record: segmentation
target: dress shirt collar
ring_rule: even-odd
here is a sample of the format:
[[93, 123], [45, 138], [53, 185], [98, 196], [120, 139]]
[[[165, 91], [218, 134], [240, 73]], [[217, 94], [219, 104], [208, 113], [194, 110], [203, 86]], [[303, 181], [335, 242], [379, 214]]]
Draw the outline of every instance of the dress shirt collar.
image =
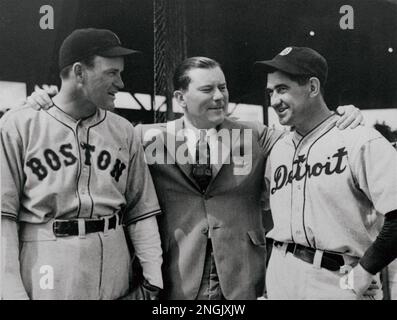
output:
[[183, 132], [189, 152], [190, 156], [192, 156], [194, 160], [195, 158], [196, 148], [196, 144], [200, 137], [200, 131], [205, 131], [205, 139], [209, 144], [211, 150], [216, 140], [210, 137], [216, 137], [217, 135], [217, 131], [215, 128], [207, 129], [199, 129], [194, 126], [185, 115], [183, 118]]

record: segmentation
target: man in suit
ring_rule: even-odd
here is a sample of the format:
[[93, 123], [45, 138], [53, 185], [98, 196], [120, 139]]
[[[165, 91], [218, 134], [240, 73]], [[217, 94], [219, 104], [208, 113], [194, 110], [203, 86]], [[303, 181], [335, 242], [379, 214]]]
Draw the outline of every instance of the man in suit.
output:
[[[138, 126], [146, 152], [146, 156], [161, 206], [164, 214], [159, 223], [164, 253], [164, 264], [163, 271], [166, 291], [164, 299], [255, 299], [263, 294], [266, 249], [261, 213], [261, 200], [265, 157], [280, 134], [259, 124], [237, 122], [227, 118], [228, 94], [224, 75], [218, 63], [211, 59], [202, 57], [192, 57], [182, 62], [175, 72], [174, 79], [175, 98], [184, 111], [184, 117], [172, 122]], [[207, 137], [210, 155], [214, 155], [220, 135], [226, 136], [219, 145], [222, 150], [218, 152], [216, 160], [212, 159], [208, 182], [201, 183], [194, 175], [195, 165], [188, 163], [195, 158], [196, 144], [199, 140], [200, 134]]]

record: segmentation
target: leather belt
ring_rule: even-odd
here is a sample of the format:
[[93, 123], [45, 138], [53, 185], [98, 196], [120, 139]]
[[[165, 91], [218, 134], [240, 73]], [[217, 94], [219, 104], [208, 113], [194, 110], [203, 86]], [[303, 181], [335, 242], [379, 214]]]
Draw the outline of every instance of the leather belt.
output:
[[[105, 219], [108, 219], [108, 229], [115, 229], [117, 225], [120, 225], [122, 221], [122, 212], [120, 211], [108, 218], [105, 217], [97, 219], [84, 219], [85, 229], [86, 234], [90, 233], [101, 232], [105, 231]], [[75, 236], [79, 235], [79, 219], [71, 219], [69, 220], [54, 220], [53, 225], [53, 231], [56, 237], [60, 237]]]
[[[290, 252], [296, 257], [308, 263], [313, 264], [315, 253], [316, 253], [316, 249], [304, 246], [299, 244], [293, 243], [288, 243], [287, 245], [286, 252]], [[323, 252], [321, 263], [320, 265], [321, 267], [331, 271], [339, 271], [341, 266], [345, 265], [344, 259], [342, 255], [328, 252]], [[274, 245], [277, 247], [282, 246], [284, 242], [274, 241]]]

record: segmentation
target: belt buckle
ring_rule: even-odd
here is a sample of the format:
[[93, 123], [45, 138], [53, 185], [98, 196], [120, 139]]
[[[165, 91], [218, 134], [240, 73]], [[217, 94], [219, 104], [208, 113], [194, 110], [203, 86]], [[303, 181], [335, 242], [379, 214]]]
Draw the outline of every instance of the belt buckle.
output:
[[56, 237], [65, 237], [69, 236], [69, 233], [61, 233], [58, 231], [59, 227], [58, 225], [63, 222], [67, 222], [71, 220], [54, 220], [52, 226], [53, 232]]

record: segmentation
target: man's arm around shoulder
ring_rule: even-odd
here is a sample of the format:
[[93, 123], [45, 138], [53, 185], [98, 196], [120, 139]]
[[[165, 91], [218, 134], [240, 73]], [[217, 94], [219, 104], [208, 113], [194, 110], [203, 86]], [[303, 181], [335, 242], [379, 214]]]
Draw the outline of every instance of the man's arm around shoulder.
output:
[[287, 131], [283, 131], [278, 129], [271, 128], [258, 122], [257, 124], [256, 122], [258, 133], [258, 142], [260, 146], [261, 146], [266, 157], [268, 156], [271, 150], [274, 145], [281, 137], [285, 135]]

